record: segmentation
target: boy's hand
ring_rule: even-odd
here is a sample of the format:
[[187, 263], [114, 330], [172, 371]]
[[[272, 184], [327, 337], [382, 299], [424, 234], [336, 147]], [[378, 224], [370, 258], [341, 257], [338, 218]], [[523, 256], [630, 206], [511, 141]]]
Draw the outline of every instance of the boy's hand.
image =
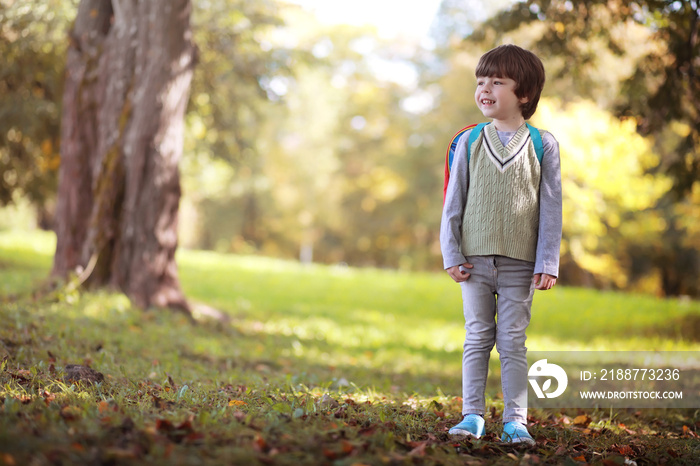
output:
[[470, 275], [465, 269], [469, 269], [473, 268], [473, 265], [469, 263], [465, 263], [460, 265], [454, 266], [447, 269], [446, 270], [449, 275], [455, 282], [459, 283], [464, 282], [469, 279]]
[[556, 284], [557, 278], [551, 275], [547, 274], [535, 274], [534, 277], [535, 289], [540, 290], [548, 290], [552, 288]]

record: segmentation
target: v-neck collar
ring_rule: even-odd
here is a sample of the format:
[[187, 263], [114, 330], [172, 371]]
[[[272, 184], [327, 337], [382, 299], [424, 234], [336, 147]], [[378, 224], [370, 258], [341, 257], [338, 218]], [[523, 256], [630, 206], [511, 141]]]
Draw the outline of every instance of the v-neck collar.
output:
[[489, 157], [494, 164], [501, 172], [505, 172], [522, 154], [526, 152], [530, 136], [526, 124], [522, 125], [511, 138], [504, 147], [493, 124], [485, 125], [484, 132], [484, 146]]

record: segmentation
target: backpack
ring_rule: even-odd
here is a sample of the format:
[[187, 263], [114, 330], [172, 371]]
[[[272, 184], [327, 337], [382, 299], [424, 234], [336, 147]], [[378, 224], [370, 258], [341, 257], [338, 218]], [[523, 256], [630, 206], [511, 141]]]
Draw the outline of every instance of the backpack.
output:
[[[467, 142], [467, 163], [469, 163], [471, 147], [476, 140], [483, 129], [489, 123], [481, 123], [467, 126], [458, 131], [451, 140], [446, 153], [444, 182], [443, 195], [443, 203], [444, 203], [454, 155], [458, 142], [465, 132], [473, 128], [469, 135], [469, 139]], [[538, 129], [528, 124], [527, 125], [530, 135], [533, 142], [538, 162], [541, 163], [544, 151], [541, 135]]]

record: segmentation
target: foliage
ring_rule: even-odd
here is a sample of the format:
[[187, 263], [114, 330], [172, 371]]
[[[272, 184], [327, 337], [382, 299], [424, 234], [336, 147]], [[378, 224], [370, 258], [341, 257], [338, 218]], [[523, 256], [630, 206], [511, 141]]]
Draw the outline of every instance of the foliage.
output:
[[272, 48], [267, 38], [271, 31], [282, 26], [280, 7], [277, 1], [253, 2], [240, 1], [228, 2], [212, 1], [196, 2], [192, 21], [195, 41], [199, 49], [199, 58], [192, 87], [192, 96], [188, 110], [188, 151], [194, 156], [209, 154], [237, 166], [250, 163], [257, 154], [257, 126], [261, 124], [264, 103], [271, 99], [279, 99], [275, 92], [273, 82], [289, 74], [292, 62], [303, 55], [283, 46]]
[[552, 99], [543, 99], [533, 121], [552, 132], [557, 138], [561, 149], [564, 221], [562, 251], [565, 276], [573, 275], [572, 264], [591, 273], [601, 286], [629, 287], [633, 251], [636, 245], [655, 244], [661, 241], [665, 224], [654, 209], [656, 203], [670, 188], [671, 180], [662, 175], [652, 176], [646, 172], [658, 163], [658, 157], [653, 153], [650, 142], [637, 134], [634, 119], [620, 121], [587, 100], [562, 106]]
[[5, 205], [25, 196], [41, 209], [47, 208], [54, 195], [56, 187], [56, 176], [60, 159], [59, 150], [60, 104], [68, 21], [74, 16], [77, 2], [72, 0], [32, 0], [24, 1], [2, 0], [0, 4], [0, 54], [3, 58], [0, 67], [0, 161], [0, 205]]
[[[454, 441], [445, 432], [459, 417], [459, 371], [462, 331], [458, 289], [442, 274], [410, 274], [375, 270], [303, 265], [279, 260], [188, 251], [179, 254], [186, 293], [224, 310], [232, 319], [226, 324], [203, 321], [192, 327], [180, 314], [140, 312], [117, 293], [59, 294], [33, 298], [25, 292], [49, 269], [53, 238], [51, 234], [4, 233], [0, 235], [0, 280], [4, 283], [0, 335], [0, 457], [4, 463], [55, 462], [137, 464], [219, 464], [232, 461], [250, 464], [445, 464], [521, 462], [547, 464], [580, 461], [596, 464], [619, 464], [627, 458], [638, 462], [692, 464], [697, 456], [697, 413], [687, 411], [630, 413], [605, 409], [582, 412], [531, 411], [530, 429], [538, 440], [536, 448], [506, 446], [495, 439], [503, 406], [497, 386], [489, 389], [487, 436], [481, 441]], [[537, 296], [529, 348], [699, 350], [698, 342], [661, 331], [672, 316], [700, 315], [698, 304], [576, 289], [560, 288]], [[88, 364], [105, 375], [105, 381], [92, 386], [63, 381], [66, 364]], [[630, 327], [629, 313], [639, 316]]]
[[[262, 251], [267, 254], [288, 257], [302, 255], [308, 260], [394, 266], [415, 247], [411, 214], [415, 210], [407, 181], [414, 176], [415, 167], [405, 161], [422, 155], [415, 151], [407, 158], [410, 126], [415, 127], [416, 115], [411, 115], [401, 107], [407, 92], [400, 86], [376, 75], [377, 62], [389, 62], [391, 57], [401, 53], [395, 46], [382, 42], [372, 30], [353, 27], [322, 27], [305, 12], [286, 9], [286, 26], [270, 31], [266, 37], [275, 51], [294, 43], [296, 54], [290, 58], [292, 72], [289, 76], [277, 75], [269, 83], [279, 94], [279, 104], [266, 106], [266, 119], [256, 127], [256, 138], [249, 154], [255, 158], [234, 170], [210, 169], [196, 172], [186, 168], [186, 177], [207, 172], [216, 178], [216, 194], [198, 205], [206, 226], [200, 229], [199, 236], [205, 238], [206, 245], [224, 251]], [[212, 189], [213, 184], [198, 183], [202, 192]], [[403, 195], [405, 205], [396, 205]]]

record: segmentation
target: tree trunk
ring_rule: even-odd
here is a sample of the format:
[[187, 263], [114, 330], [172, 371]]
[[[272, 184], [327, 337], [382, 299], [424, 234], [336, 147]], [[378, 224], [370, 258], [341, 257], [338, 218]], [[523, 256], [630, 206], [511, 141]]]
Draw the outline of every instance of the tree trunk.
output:
[[56, 220], [57, 246], [51, 275], [65, 279], [74, 271], [82, 272], [89, 286], [109, 286], [121, 289], [139, 308], [171, 307], [189, 311], [189, 306], [181, 290], [174, 256], [177, 245], [177, 218], [180, 195], [179, 162], [182, 151], [183, 121], [196, 53], [190, 30], [191, 0], [81, 0], [70, 37], [63, 102], [61, 154]]

